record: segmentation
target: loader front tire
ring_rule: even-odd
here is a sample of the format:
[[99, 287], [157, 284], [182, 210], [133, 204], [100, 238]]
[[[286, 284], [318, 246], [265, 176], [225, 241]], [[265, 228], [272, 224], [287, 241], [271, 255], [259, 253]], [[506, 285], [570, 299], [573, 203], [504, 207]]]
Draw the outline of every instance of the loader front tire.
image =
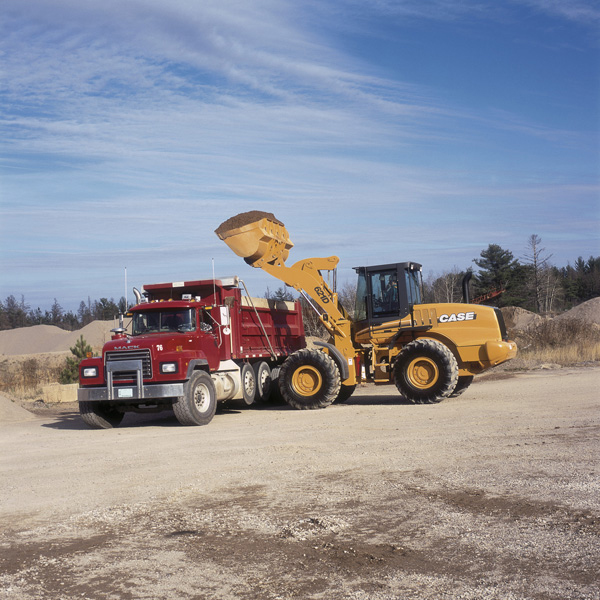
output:
[[116, 427], [120, 424], [125, 414], [114, 407], [104, 402], [97, 402], [81, 401], [79, 405], [80, 414], [84, 422], [90, 427], [96, 429], [108, 429]]
[[279, 376], [280, 390], [286, 402], [294, 408], [301, 410], [323, 408], [331, 404], [338, 396], [340, 392], [340, 374], [337, 366], [330, 356], [318, 350], [302, 349], [289, 356], [283, 364]]
[[216, 392], [214, 384], [209, 374], [204, 371], [195, 371], [186, 383], [184, 387], [184, 395], [176, 400], [173, 404], [173, 410], [177, 419], [182, 425], [199, 426], [208, 424], [212, 419], [216, 411]]
[[437, 403], [451, 395], [457, 386], [458, 378], [458, 365], [456, 359], [450, 349], [440, 342], [430, 339], [418, 339], [406, 345], [399, 354], [394, 364], [394, 379], [399, 392], [409, 401], [415, 404], [424, 404]]

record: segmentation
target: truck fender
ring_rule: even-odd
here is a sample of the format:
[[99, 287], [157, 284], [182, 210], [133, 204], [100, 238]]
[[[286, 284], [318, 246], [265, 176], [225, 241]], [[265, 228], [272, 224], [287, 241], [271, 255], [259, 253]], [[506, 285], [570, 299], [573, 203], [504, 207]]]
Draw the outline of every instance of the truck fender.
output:
[[323, 347], [327, 349], [332, 359], [334, 360], [340, 371], [340, 375], [342, 382], [349, 378], [349, 369], [347, 361], [342, 354], [336, 347], [331, 344], [324, 342], [319, 341], [315, 341], [314, 344], [316, 346]]
[[189, 362], [186, 377], [186, 379], [190, 379], [194, 371], [199, 369], [203, 370], [207, 370], [208, 366], [208, 361], [205, 359], [194, 359]]

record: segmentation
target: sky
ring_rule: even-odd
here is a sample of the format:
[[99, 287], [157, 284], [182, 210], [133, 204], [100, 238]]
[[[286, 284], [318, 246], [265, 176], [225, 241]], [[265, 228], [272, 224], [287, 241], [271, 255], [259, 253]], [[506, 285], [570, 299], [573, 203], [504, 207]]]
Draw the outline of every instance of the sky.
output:
[[224, 220], [249, 209], [271, 212], [286, 225], [294, 245], [287, 263], [311, 257], [339, 256], [338, 282], [354, 282], [354, 267], [412, 260], [422, 264], [425, 277], [470, 267], [489, 244], [498, 244], [523, 260], [530, 235], [537, 234], [552, 264], [560, 267], [600, 253], [600, 6], [590, 0], [79, 0], [2, 0], [0, 7], [0, 302], [12, 294], [34, 308], [50, 309], [55, 297], [65, 310], [76, 310], [83, 299], [118, 298], [148, 283], [239, 275], [257, 297], [282, 285], [262, 271], [249, 266], [213, 234]]

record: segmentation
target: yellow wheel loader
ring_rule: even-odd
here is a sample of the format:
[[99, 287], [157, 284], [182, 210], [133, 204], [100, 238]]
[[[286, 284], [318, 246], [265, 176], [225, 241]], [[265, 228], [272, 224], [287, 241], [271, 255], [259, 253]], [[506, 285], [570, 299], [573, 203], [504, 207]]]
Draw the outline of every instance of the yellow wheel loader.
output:
[[288, 266], [285, 262], [293, 245], [285, 226], [270, 213], [252, 211], [234, 216], [221, 224], [214, 233], [251, 266], [262, 269], [299, 292], [315, 311], [330, 335], [330, 342], [316, 342], [317, 350], [302, 349], [289, 356], [275, 375], [282, 395], [291, 406], [301, 409], [323, 408], [335, 401], [342, 402], [350, 397], [359, 382], [373, 381], [376, 385], [394, 383], [405, 398], [412, 403], [436, 403], [447, 397], [460, 394], [468, 387], [475, 375], [515, 357], [517, 345], [508, 338], [502, 314], [498, 308], [465, 303], [422, 303], [421, 294], [422, 286], [421, 265], [413, 261], [355, 268], [358, 276], [355, 314], [352, 322], [338, 299], [338, 295], [326, 282], [322, 272], [335, 271], [339, 257], [307, 258]]

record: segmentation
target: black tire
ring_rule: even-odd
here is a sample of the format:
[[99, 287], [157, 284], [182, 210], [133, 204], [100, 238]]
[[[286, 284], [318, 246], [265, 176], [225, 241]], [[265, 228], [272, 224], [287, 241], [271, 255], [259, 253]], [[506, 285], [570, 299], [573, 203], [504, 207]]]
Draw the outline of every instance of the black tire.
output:
[[302, 349], [289, 356], [283, 364], [279, 376], [280, 390], [286, 402], [295, 409], [312, 409], [323, 408], [331, 404], [337, 397], [340, 391], [340, 374], [337, 366], [330, 356], [318, 350]]
[[125, 414], [113, 406], [103, 402], [94, 402], [84, 401], [79, 403], [79, 408], [80, 414], [84, 422], [90, 427], [96, 429], [108, 429], [116, 427], [120, 424]]
[[460, 395], [469, 387], [473, 380], [475, 376], [459, 376], [457, 384], [454, 390], [449, 397], [456, 397]]
[[269, 404], [280, 405], [285, 404], [286, 402], [281, 392], [280, 385], [280, 375], [281, 367], [277, 366], [271, 370], [271, 390], [269, 400]]
[[406, 345], [399, 354], [394, 365], [394, 378], [396, 386], [402, 395], [409, 401], [416, 404], [435, 403], [439, 402], [450, 395], [456, 387], [458, 379], [458, 364], [453, 354], [447, 346], [435, 340], [429, 339], [418, 339]]
[[253, 366], [256, 384], [256, 401], [263, 403], [268, 402], [271, 394], [271, 370], [268, 364], [264, 361], [261, 361], [254, 364]]
[[184, 396], [178, 398], [173, 404], [173, 410], [177, 419], [182, 425], [199, 426], [208, 424], [212, 419], [216, 411], [216, 393], [214, 384], [209, 374], [204, 371], [195, 371], [186, 383], [184, 387]]
[[241, 370], [241, 383], [243, 398], [243, 402], [247, 407], [255, 403], [257, 390], [255, 371], [250, 363], [244, 363]]
[[339, 393], [337, 397], [334, 401], [334, 403], [343, 403], [347, 401], [352, 395], [356, 389], [356, 385], [341, 385]]

